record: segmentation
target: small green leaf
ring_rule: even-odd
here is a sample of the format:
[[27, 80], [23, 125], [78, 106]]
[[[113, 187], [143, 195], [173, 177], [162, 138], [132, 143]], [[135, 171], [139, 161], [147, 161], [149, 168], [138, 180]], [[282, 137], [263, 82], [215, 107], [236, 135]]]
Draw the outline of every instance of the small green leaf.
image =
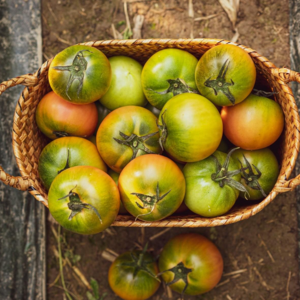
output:
[[99, 300], [98, 299], [100, 298], [99, 291], [99, 286], [97, 281], [93, 278], [91, 278], [90, 283], [93, 290], [93, 295], [94, 293], [95, 299]]
[[86, 294], [88, 299], [89, 300], [99, 300], [97, 299], [96, 299], [88, 290]]
[[81, 260], [81, 256], [79, 255], [74, 255], [72, 258], [72, 263], [75, 264]]
[[123, 19], [123, 21], [119, 21], [116, 26], [119, 27], [125, 24], [126, 23]]
[[106, 297], [108, 293], [104, 293], [101, 298], [100, 300], [102, 300]]

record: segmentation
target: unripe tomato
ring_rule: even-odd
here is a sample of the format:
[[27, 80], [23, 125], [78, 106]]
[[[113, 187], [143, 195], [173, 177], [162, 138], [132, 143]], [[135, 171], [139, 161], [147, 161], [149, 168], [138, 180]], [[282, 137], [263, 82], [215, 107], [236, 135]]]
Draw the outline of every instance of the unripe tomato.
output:
[[221, 106], [230, 106], [242, 102], [250, 93], [254, 86], [256, 78], [256, 68], [251, 58], [246, 51], [237, 46], [228, 44], [226, 45], [218, 45], [208, 50], [200, 59], [197, 65], [195, 75], [197, 87], [202, 95], [207, 98], [215, 104]]
[[54, 139], [65, 136], [70, 136], [87, 137], [92, 135], [96, 128], [98, 120], [98, 115], [96, 105], [93, 103], [79, 106], [64, 100], [53, 92], [46, 94], [39, 103], [36, 112], [36, 121], [37, 125], [42, 132], [51, 139]]
[[123, 203], [127, 211], [138, 219], [146, 221], [158, 221], [174, 213], [179, 207], [183, 201], [185, 193], [185, 180], [182, 172], [176, 164], [168, 158], [160, 155], [150, 154], [138, 157], [129, 163], [122, 171], [119, 178], [119, 187]]
[[54, 180], [50, 188], [48, 196], [48, 201], [50, 213], [59, 224], [65, 228], [71, 231], [82, 234], [95, 234], [104, 230], [113, 223], [118, 213], [120, 204], [120, 198], [118, 188], [112, 178], [102, 170], [93, 167], [85, 166], [76, 166], [68, 169], [60, 173]]
[[197, 295], [205, 293], [215, 287], [221, 278], [223, 270], [223, 259], [221, 254], [217, 247], [209, 240], [203, 236], [193, 233], [185, 233], [174, 237], [165, 245], [159, 259], [159, 269], [163, 279], [171, 289], [179, 293], [189, 295]]
[[218, 147], [221, 141], [223, 130], [222, 120], [216, 107], [208, 100], [202, 96], [195, 94], [186, 93], [174, 97], [167, 102], [160, 113], [158, 125], [160, 132], [160, 142], [163, 147], [176, 161], [185, 162], [193, 162], [201, 160], [212, 154]]
[[103, 96], [109, 88], [111, 81], [111, 67], [109, 62], [105, 55], [99, 50], [93, 47], [81, 45], [75, 45], [65, 49], [56, 55], [50, 65], [48, 75], [50, 85], [53, 91], [65, 100], [78, 104], [86, 104], [94, 102]]
[[195, 69], [198, 61], [193, 55], [186, 51], [179, 49], [164, 49], [151, 56], [144, 66], [142, 73], [142, 84], [145, 95], [150, 104], [159, 109], [162, 109], [165, 104], [174, 96], [184, 93], [199, 93], [196, 86], [195, 79]]
[[116, 56], [109, 58], [112, 70], [112, 79], [111, 84], [109, 89], [99, 100], [103, 106], [110, 110], [125, 106], [146, 106], [147, 101], [142, 89], [141, 80], [142, 65], [138, 62], [130, 57], [122, 56]]
[[224, 133], [230, 142], [239, 147], [246, 150], [256, 150], [268, 147], [276, 141], [282, 133], [284, 125], [284, 114], [279, 104], [269, 98], [258, 96], [251, 94], [241, 103], [232, 107], [223, 107], [221, 114], [224, 126]]
[[120, 297], [125, 300], [145, 300], [151, 297], [158, 289], [160, 285], [159, 279], [155, 277], [158, 273], [158, 268], [153, 256], [144, 251], [138, 251], [136, 250], [131, 252], [127, 252], [121, 255], [114, 261], [110, 267], [108, 277], [109, 284], [112, 290]]
[[63, 171], [69, 168], [76, 166], [92, 166], [100, 169], [106, 172], [107, 168], [98, 151], [95, 145], [91, 142], [85, 139], [76, 137], [62, 137], [64, 138], [57, 139], [48, 144], [43, 150], [40, 155], [39, 160], [38, 171], [42, 181], [48, 191], [52, 182], [57, 175]]

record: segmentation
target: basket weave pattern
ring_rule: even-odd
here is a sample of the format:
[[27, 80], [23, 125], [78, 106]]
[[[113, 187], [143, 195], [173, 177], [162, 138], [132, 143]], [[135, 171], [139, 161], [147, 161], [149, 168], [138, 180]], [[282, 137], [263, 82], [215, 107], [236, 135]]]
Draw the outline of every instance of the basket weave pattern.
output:
[[[299, 150], [300, 126], [298, 110], [291, 90], [287, 84], [292, 81], [300, 82], [300, 74], [285, 68], [279, 69], [272, 63], [252, 49], [223, 40], [209, 39], [151, 40], [122, 40], [100, 41], [84, 43], [84, 45], [96, 47], [108, 56], [123, 55], [129, 56], [143, 63], [154, 53], [165, 48], [177, 48], [185, 50], [199, 58], [204, 52], [217, 45], [230, 43], [238, 46], [245, 50], [252, 58], [257, 69], [257, 80], [260, 85], [267, 86], [273, 91], [279, 93], [274, 96], [281, 106], [285, 117], [285, 128], [281, 138], [280, 147], [280, 158], [281, 171], [275, 186], [267, 198], [256, 204], [249, 202], [249, 206], [235, 206], [225, 215], [213, 218], [204, 218], [197, 215], [174, 215], [160, 221], [154, 222], [135, 221], [134, 217], [127, 215], [119, 215], [113, 225], [117, 226], [154, 227], [209, 227], [234, 223], [252, 216], [259, 212], [275, 198], [278, 193], [290, 191], [300, 184], [300, 175], [290, 181], [288, 179], [295, 165]], [[16, 177], [9, 175], [0, 167], [0, 180], [6, 184], [23, 191], [29, 190], [33, 196], [47, 207], [47, 192], [41, 183], [37, 169], [39, 156], [42, 150], [49, 141], [39, 130], [35, 122], [35, 113], [37, 105], [43, 96], [51, 90], [48, 81], [48, 71], [52, 58], [43, 64], [35, 74], [29, 74], [6, 81], [0, 84], [0, 96], [6, 89], [20, 84], [26, 86], [21, 95], [15, 110], [12, 136], [13, 140], [12, 144], [17, 163], [22, 176]]]

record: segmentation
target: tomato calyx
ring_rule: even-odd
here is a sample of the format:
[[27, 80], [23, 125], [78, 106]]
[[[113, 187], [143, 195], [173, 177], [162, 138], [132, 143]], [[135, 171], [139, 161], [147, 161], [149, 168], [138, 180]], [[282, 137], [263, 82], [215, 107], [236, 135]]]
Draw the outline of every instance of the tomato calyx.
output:
[[150, 212], [143, 214], [138, 214], [135, 220], [139, 219], [137, 218], [139, 217], [148, 215], [152, 213], [157, 203], [166, 197], [171, 191], [171, 190], [161, 196], [160, 197], [159, 183], [158, 181], [156, 191], [156, 195], [147, 195], [139, 193], [131, 193], [131, 195], [133, 195], [137, 196], [140, 201], [144, 204], [142, 205], [141, 205], [137, 202], [135, 202], [137, 206], [141, 209], [151, 208]]
[[66, 132], [62, 131], [53, 131], [52, 134], [53, 134], [58, 138], [62, 137], [66, 137], [70, 136], [70, 134]]
[[244, 186], [239, 182], [230, 177], [232, 177], [242, 172], [242, 169], [240, 169], [232, 171], [228, 171], [229, 164], [231, 155], [235, 150], [239, 149], [239, 147], [232, 149], [227, 155], [224, 163], [222, 167], [218, 159], [213, 155], [212, 156], [216, 163], [216, 172], [211, 175], [211, 179], [216, 182], [220, 184], [218, 185], [222, 188], [226, 185], [228, 185], [240, 191], [244, 192], [248, 194], [248, 192]]
[[183, 262], [180, 262], [174, 267], [164, 271], [158, 274], [157, 276], [159, 276], [166, 272], [172, 272], [174, 275], [174, 279], [170, 282], [166, 283], [167, 286], [169, 286], [175, 283], [180, 280], [183, 280], [185, 284], [185, 286], [182, 291], [181, 294], [183, 299], [183, 297], [184, 293], [188, 286], [188, 274], [194, 270], [184, 266]]
[[98, 211], [95, 207], [90, 204], [82, 202], [78, 193], [73, 192], [73, 190], [78, 186], [75, 186], [67, 195], [63, 197], [58, 199], [58, 200], [62, 200], [68, 198], [69, 198], [68, 207], [71, 211], [71, 213], [68, 219], [71, 221], [75, 215], [76, 216], [79, 213], [84, 209], [91, 209], [95, 212], [99, 219], [101, 224], [102, 224], [102, 220], [100, 215]]
[[69, 168], [70, 168], [69, 162], [69, 158], [70, 154], [69, 148], [68, 147], [68, 151], [66, 164], [64, 168], [58, 171], [58, 175], [59, 174], [63, 171]]
[[92, 51], [88, 50], [80, 50], [82, 51], [78, 51], [72, 63], [72, 65], [66, 66], [56, 66], [52, 68], [59, 71], [66, 71], [70, 72], [70, 76], [69, 77], [66, 88], [66, 94], [71, 101], [70, 95], [69, 97], [68, 92], [72, 84], [75, 80], [79, 80], [79, 85], [77, 89], [77, 97], [78, 99], [83, 86], [83, 82], [86, 69], [87, 69], [87, 65], [88, 63], [83, 54], [83, 52], [88, 52], [93, 53]]
[[[265, 198], [267, 196], [265, 192], [259, 183], [259, 181], [258, 181], [262, 174], [258, 168], [253, 164], [251, 165], [244, 155], [243, 156], [244, 160], [247, 167], [243, 169], [243, 165], [241, 161], [239, 159], [239, 161], [241, 165], [241, 175], [242, 177], [245, 181], [246, 185], [255, 190], [259, 190]], [[257, 173], [256, 175], [253, 170], [253, 167]], [[248, 173], [246, 172], [248, 169]]]
[[163, 152], [164, 148], [163, 144], [165, 143], [168, 133], [166, 124], [164, 118], [164, 116], [167, 110], [166, 110], [162, 113], [161, 118], [162, 125], [158, 124], [159, 120], [157, 120], [157, 126], [161, 132], [160, 133], [159, 143], [162, 150]]
[[139, 150], [143, 151], [149, 154], [157, 154], [157, 153], [152, 151], [148, 148], [146, 147], [145, 143], [148, 139], [157, 134], [158, 134], [158, 130], [157, 132], [152, 133], [142, 136], [137, 136], [137, 135], [133, 133], [129, 136], [119, 131], [119, 135], [125, 140], [116, 139], [118, 138], [113, 138], [114, 140], [120, 144], [125, 145], [131, 148], [133, 152], [133, 154], [131, 160], [132, 160], [136, 157]]
[[125, 262], [120, 265], [125, 266], [126, 266], [134, 268], [133, 277], [134, 279], [140, 270], [145, 272], [153, 278], [160, 282], [160, 279], [154, 274], [151, 271], [148, 267], [148, 265], [153, 263], [155, 260], [153, 259], [149, 260], [145, 260], [145, 258], [144, 257], [148, 247], [148, 243], [147, 243], [142, 251], [140, 251], [137, 253], [135, 253], [131, 251], [130, 254], [132, 261], [130, 262]]
[[216, 79], [211, 80], [210, 76], [204, 83], [205, 86], [213, 89], [215, 96], [217, 96], [219, 91], [223, 93], [233, 105], [235, 104], [235, 100], [234, 96], [230, 93], [229, 87], [234, 85], [234, 83], [232, 79], [230, 79], [230, 83], [226, 82], [226, 78], [225, 78], [230, 62], [228, 62], [228, 58], [222, 66]]
[[169, 85], [168, 89], [164, 90], [165, 91], [160, 92], [150, 89], [148, 89], [158, 94], [163, 95], [170, 93], [173, 93], [173, 97], [174, 96], [184, 93], [194, 93], [198, 94], [200, 93], [196, 90], [188, 86], [188, 84], [182, 79], [178, 78], [176, 79], [169, 79], [165, 80], [169, 83]]

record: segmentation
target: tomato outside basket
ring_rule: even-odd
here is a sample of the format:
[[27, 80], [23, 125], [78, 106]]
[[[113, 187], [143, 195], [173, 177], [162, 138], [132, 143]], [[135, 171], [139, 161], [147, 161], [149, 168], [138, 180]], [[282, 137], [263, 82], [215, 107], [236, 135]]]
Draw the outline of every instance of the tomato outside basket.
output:
[[[94, 47], [100, 50], [109, 57], [119, 55], [129, 56], [143, 63], [157, 51], [168, 48], [176, 48], [188, 51], [198, 58], [205, 52], [215, 46], [223, 44], [232, 44], [238, 46], [246, 51], [254, 61], [257, 71], [257, 85], [276, 92], [275, 99], [282, 107], [285, 118], [285, 127], [278, 144], [278, 157], [281, 168], [276, 184], [268, 196], [260, 202], [253, 204], [250, 200], [248, 206], [235, 205], [229, 212], [222, 216], [211, 218], [205, 218], [194, 214], [174, 215], [158, 222], [147, 222], [136, 220], [133, 216], [125, 215], [119, 215], [112, 226], [137, 227], [211, 227], [234, 223], [248, 218], [256, 214], [266, 206], [280, 193], [291, 191], [300, 183], [300, 174], [293, 179], [288, 180], [295, 165], [299, 150], [300, 126], [298, 110], [293, 94], [287, 83], [295, 81], [300, 83], [300, 73], [284, 68], [279, 69], [274, 64], [254, 50], [244, 46], [224, 40], [210, 39], [139, 39], [137, 40], [112, 40], [88, 42], [81, 44]], [[23, 191], [28, 191], [39, 201], [48, 206], [47, 193], [40, 180], [38, 172], [38, 161], [41, 151], [49, 141], [39, 130], [35, 121], [35, 112], [38, 104], [42, 97], [51, 90], [48, 81], [48, 70], [52, 59], [48, 59], [35, 74], [28, 74], [0, 83], [0, 95], [8, 88], [18, 85], [24, 85], [25, 87], [20, 97], [15, 110], [12, 137], [12, 144], [18, 167], [22, 176], [16, 177], [7, 174], [0, 165], [0, 180], [10, 186]]]

